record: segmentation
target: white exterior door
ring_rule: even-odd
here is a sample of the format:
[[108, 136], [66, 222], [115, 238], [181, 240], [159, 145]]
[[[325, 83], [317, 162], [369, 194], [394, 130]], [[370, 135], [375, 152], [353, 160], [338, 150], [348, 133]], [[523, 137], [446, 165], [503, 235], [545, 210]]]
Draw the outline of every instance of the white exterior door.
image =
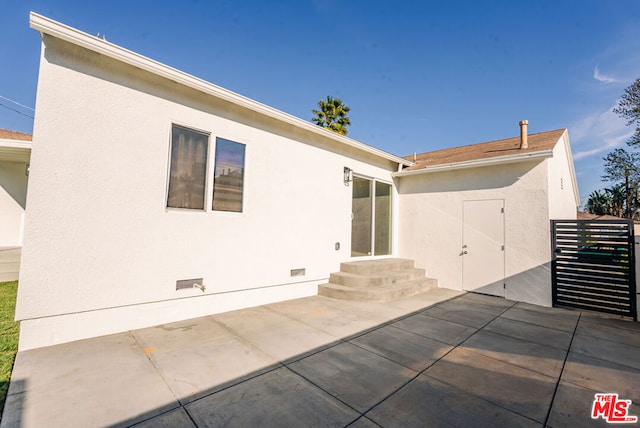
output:
[[463, 201], [463, 243], [461, 252], [463, 268], [463, 274], [462, 281], [464, 290], [504, 297], [505, 260], [504, 255], [504, 200], [487, 200]]

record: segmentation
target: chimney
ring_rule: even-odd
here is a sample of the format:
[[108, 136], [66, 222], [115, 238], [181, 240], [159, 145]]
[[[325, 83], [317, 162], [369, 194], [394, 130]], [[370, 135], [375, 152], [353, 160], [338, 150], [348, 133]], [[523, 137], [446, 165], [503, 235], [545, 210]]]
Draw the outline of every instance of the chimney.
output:
[[527, 149], [528, 147], [528, 134], [527, 132], [528, 120], [522, 120], [519, 122], [520, 128], [520, 149]]

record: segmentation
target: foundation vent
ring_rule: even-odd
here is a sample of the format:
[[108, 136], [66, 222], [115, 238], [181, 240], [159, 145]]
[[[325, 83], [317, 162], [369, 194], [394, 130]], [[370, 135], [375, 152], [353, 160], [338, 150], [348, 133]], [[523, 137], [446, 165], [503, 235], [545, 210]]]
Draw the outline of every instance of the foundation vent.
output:
[[304, 268], [300, 268], [296, 269], [291, 269], [290, 274], [291, 277], [305, 276], [306, 274], [306, 269]]
[[195, 279], [177, 280], [176, 283], [176, 290], [199, 288], [203, 287], [203, 278], [197, 278]]

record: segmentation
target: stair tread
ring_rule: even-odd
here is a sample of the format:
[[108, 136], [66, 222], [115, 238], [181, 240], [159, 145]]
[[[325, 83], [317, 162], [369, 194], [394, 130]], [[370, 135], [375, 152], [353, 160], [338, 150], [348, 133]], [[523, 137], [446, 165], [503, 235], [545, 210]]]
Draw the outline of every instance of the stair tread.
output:
[[377, 278], [383, 276], [391, 276], [407, 274], [413, 273], [424, 272], [424, 269], [416, 268], [409, 269], [402, 269], [396, 270], [382, 271], [374, 273], [367, 273], [365, 274], [349, 272], [339, 271], [331, 274], [348, 277], [367, 278]]
[[437, 279], [424, 277], [422, 278], [400, 282], [392, 285], [368, 288], [351, 287], [332, 283], [326, 283], [318, 286], [318, 294], [335, 298], [357, 300], [380, 301], [389, 301], [398, 298], [424, 293], [434, 288], [437, 288]]
[[[404, 286], [410, 286], [422, 282], [430, 282], [437, 281], [437, 278], [423, 277], [421, 278], [415, 279], [398, 282], [394, 284], [374, 287], [365, 290], [378, 291], [383, 291], [387, 289], [392, 289], [401, 288]], [[325, 286], [333, 286], [336, 288], [347, 290], [364, 290], [359, 287], [353, 287], [345, 285], [328, 282], [320, 285]]]
[[409, 259], [395, 258], [388, 258], [386, 259], [381, 259], [365, 260], [346, 262], [341, 263], [340, 270], [344, 272], [354, 272], [358, 273], [362, 272], [367, 273], [376, 273], [381, 271], [403, 269], [414, 268], [414, 261]]

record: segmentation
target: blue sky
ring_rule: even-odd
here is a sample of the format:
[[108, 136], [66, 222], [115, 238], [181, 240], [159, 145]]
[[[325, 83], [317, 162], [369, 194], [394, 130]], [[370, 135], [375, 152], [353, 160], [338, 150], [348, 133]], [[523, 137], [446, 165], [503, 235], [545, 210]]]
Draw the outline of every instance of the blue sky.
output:
[[519, 119], [528, 119], [530, 133], [562, 128], [569, 128], [581, 197], [609, 185], [601, 182], [602, 157], [613, 148], [622, 146], [633, 130], [610, 111], [624, 91], [640, 74], [640, 0], [594, 1], [446, 1], [436, 2], [304, 0], [278, 1], [124, 1], [0, 0], [0, 115], [0, 127], [31, 133], [33, 112], [4, 98], [32, 107], [35, 103], [40, 46], [39, 34], [27, 25], [31, 10], [114, 43], [301, 118], [309, 120], [318, 100], [329, 95], [338, 97], [351, 107], [350, 137], [397, 155], [403, 155], [517, 136]]

